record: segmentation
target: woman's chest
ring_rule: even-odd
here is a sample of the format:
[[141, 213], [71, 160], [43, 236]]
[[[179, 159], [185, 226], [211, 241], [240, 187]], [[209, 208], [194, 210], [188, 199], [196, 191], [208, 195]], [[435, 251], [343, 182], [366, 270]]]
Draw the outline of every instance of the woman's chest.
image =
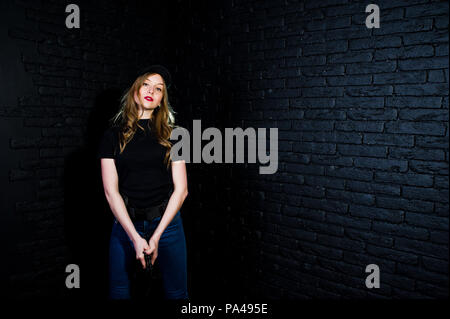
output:
[[122, 166], [124, 166], [131, 170], [135, 170], [164, 167], [164, 159], [166, 151], [166, 148], [157, 142], [157, 140], [148, 136], [137, 135], [128, 143], [123, 152], [123, 153], [118, 156], [118, 160]]

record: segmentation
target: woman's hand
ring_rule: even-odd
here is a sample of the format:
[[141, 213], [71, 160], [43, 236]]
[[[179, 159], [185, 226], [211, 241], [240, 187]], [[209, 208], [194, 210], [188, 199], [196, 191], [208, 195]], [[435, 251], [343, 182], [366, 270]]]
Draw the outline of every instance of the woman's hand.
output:
[[139, 237], [135, 240], [133, 240], [133, 244], [136, 252], [136, 257], [137, 261], [139, 259], [144, 269], [146, 268], [145, 259], [144, 253], [149, 253], [149, 248], [150, 248], [147, 242], [144, 238], [140, 237]]
[[152, 254], [151, 261], [151, 263], [153, 266], [158, 255], [158, 251], [159, 237], [155, 236], [152, 236], [149, 240], [148, 244], [149, 248], [148, 250], [148, 254]]

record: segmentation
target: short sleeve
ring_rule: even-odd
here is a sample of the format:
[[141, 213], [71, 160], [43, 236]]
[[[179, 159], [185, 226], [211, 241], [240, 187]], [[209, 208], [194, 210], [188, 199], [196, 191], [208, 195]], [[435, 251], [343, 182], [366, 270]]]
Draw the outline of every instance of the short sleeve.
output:
[[101, 138], [97, 154], [97, 159], [106, 158], [115, 158], [115, 155], [116, 141], [114, 128], [110, 127], [104, 133], [102, 138]]

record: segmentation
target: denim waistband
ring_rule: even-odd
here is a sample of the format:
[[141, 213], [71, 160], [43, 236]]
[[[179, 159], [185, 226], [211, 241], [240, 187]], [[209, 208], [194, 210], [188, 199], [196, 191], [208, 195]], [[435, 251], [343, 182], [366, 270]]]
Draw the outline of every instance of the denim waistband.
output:
[[[133, 220], [132, 218], [132, 222], [135, 224], [138, 223], [147, 222], [151, 224], [151, 223], [158, 222], [161, 220], [162, 216], [154, 218], [152, 221], [142, 220]], [[181, 218], [181, 216], [180, 209], [175, 215], [172, 220], [171, 223], [176, 221]], [[114, 215], [114, 223], [118, 223], [117, 219]]]

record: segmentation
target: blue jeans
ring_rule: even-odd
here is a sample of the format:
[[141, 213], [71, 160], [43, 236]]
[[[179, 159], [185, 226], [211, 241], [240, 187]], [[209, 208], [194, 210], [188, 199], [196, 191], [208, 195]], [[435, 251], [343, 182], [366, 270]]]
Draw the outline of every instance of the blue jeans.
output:
[[[160, 239], [158, 247], [158, 254], [155, 264], [158, 263], [162, 279], [162, 283], [166, 299], [188, 299], [187, 286], [187, 269], [185, 236], [180, 211], [178, 211], [174, 218], [164, 231]], [[110, 239], [109, 262], [109, 299], [131, 299], [130, 290], [130, 282], [136, 261], [137, 263], [135, 250], [131, 240], [126, 233], [119, 222], [115, 219], [113, 225]], [[159, 224], [161, 216], [150, 221], [133, 221], [136, 230], [143, 238], [148, 240], [150, 236]]]

